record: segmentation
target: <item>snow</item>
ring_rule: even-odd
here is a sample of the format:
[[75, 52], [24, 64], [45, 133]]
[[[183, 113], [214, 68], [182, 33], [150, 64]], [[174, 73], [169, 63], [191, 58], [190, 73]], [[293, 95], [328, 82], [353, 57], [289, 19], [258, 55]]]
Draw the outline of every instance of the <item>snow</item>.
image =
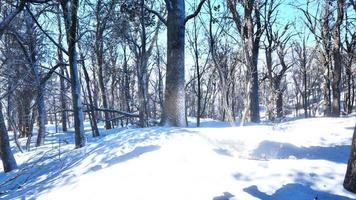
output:
[[[277, 200], [311, 200], [317, 197], [321, 200], [339, 200], [356, 199], [356, 195], [345, 191], [342, 186], [356, 116], [337, 118], [317, 118], [293, 120], [276, 124], [268, 123], [252, 124], [242, 127], [235, 126], [231, 127], [230, 124], [209, 119], [202, 119], [201, 128], [194, 127], [194, 119], [190, 119], [190, 128], [153, 127], [141, 129], [135, 128], [121, 128], [110, 130], [100, 129], [102, 136], [93, 139], [86, 123], [88, 146], [74, 150], [74, 133], [49, 134], [46, 138], [45, 146], [38, 148], [32, 147], [31, 151], [23, 153], [16, 152], [15, 157], [21, 169], [8, 173], [0, 173], [0, 199], [93, 199], [158, 200], [162, 199], [179, 200], [238, 200], [272, 199]], [[49, 132], [54, 130], [52, 126], [48, 126]], [[14, 152], [16, 147], [12, 143]]]

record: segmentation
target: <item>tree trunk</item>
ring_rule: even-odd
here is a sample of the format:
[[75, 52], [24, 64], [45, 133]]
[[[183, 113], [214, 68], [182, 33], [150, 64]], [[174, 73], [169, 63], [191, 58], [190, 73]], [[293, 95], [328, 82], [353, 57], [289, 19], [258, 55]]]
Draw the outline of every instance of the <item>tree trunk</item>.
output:
[[334, 63], [333, 77], [332, 86], [333, 97], [332, 102], [332, 116], [335, 117], [339, 117], [340, 115], [340, 98], [341, 90], [340, 92], [341, 82], [342, 58], [341, 56], [340, 49], [341, 43], [340, 32], [340, 28], [343, 20], [344, 14], [344, 0], [338, 0], [337, 3], [337, 20], [333, 30], [334, 43], [332, 51]]
[[[97, 3], [95, 12], [96, 18], [96, 22], [95, 43], [95, 49], [94, 47], [95, 52], [98, 69], [97, 73], [101, 100], [102, 100], [103, 107], [104, 109], [108, 109], [108, 101], [106, 87], [104, 81], [104, 68], [103, 70], [104, 64], [104, 32], [106, 28], [106, 21], [100, 17], [105, 14], [100, 12], [104, 12], [103, 9], [104, 6], [102, 1], [100, 0]], [[110, 113], [108, 112], [104, 112], [104, 116], [105, 126], [106, 129], [111, 129], [112, 125], [110, 119]]]
[[66, 23], [65, 23], [67, 34], [68, 52], [70, 72], [71, 87], [73, 106], [73, 111], [75, 134], [75, 147], [78, 148], [85, 146], [86, 140], [84, 134], [84, 128], [83, 107], [81, 97], [80, 81], [79, 77], [78, 60], [76, 48], [77, 36], [77, 30], [78, 18], [77, 14], [79, 1], [75, 0], [71, 1], [70, 7], [65, 0], [62, 0], [61, 3], [63, 10], [64, 18]]
[[4, 172], [8, 172], [18, 168], [16, 161], [11, 151], [11, 148], [9, 142], [9, 138], [5, 123], [4, 117], [2, 111], [2, 104], [0, 101], [0, 153], [1, 159], [3, 164]]
[[348, 166], [347, 164], [347, 169], [345, 177], [343, 184], [344, 188], [349, 191], [356, 193], [356, 124], [355, 126], [352, 140], [351, 151], [349, 157]]
[[140, 127], [148, 127], [149, 125], [148, 119], [149, 115], [148, 110], [148, 77], [147, 66], [149, 54], [146, 47], [147, 43], [146, 27], [145, 22], [145, 15], [144, 0], [140, 0], [140, 26], [141, 30], [140, 35], [141, 43], [140, 50], [138, 54], [139, 58], [138, 59], [137, 68], [138, 88], [139, 110], [139, 123]]
[[90, 85], [90, 81], [88, 73], [86, 69], [83, 56], [81, 54], [81, 59], [83, 63], [83, 67], [84, 75], [86, 83], [87, 90], [88, 92], [89, 103], [90, 105], [88, 107], [90, 111], [89, 113], [91, 122], [92, 133], [93, 137], [97, 137], [101, 135], [100, 134], [97, 125], [97, 119], [95, 114], [93, 98], [92, 97]]
[[351, 114], [352, 112], [352, 83], [351, 83], [353, 76], [352, 78], [351, 65], [353, 63], [349, 64], [345, 71], [346, 71], [346, 76], [347, 88], [347, 92], [345, 94], [345, 110], [347, 114]]
[[[251, 2], [255, 2], [254, 8], [255, 14], [254, 12], [255, 20], [256, 30], [254, 33], [254, 28], [253, 21], [251, 17], [247, 17], [247, 27], [249, 40], [252, 40], [252, 59], [251, 57], [252, 62], [251, 64], [252, 82], [250, 96], [250, 121], [253, 122], [259, 123], [260, 121], [259, 104], [259, 91], [258, 68], [258, 58], [259, 54], [260, 40], [262, 33], [262, 31], [260, 19], [260, 13], [259, 8], [260, 10], [260, 4], [259, 0], [255, 1], [257, 2], [253, 1]], [[252, 5], [250, 9], [252, 10]]]
[[[324, 84], [323, 88], [324, 100], [324, 116], [328, 116], [327, 117], [331, 116], [331, 99], [330, 82], [329, 75], [324, 75]], [[329, 74], [329, 66], [327, 66], [326, 74]]]
[[304, 66], [303, 77], [303, 83], [304, 87], [303, 96], [303, 102], [304, 114], [305, 118], [308, 118], [308, 94], [309, 96], [308, 92], [307, 77], [306, 66]]
[[[259, 105], [259, 83], [258, 79], [257, 60], [256, 62], [254, 61], [251, 70], [252, 79], [251, 90], [249, 94], [250, 96], [250, 121], [252, 122], [256, 122], [256, 123], [260, 122]], [[256, 56], [258, 57], [258, 52]], [[255, 59], [253, 60], [257, 59], [259, 58], [253, 58]]]
[[[65, 78], [64, 67], [66, 66], [61, 66], [60, 69], [60, 99], [61, 111], [61, 115], [62, 131], [65, 132], [67, 131], [67, 117], [68, 119], [67, 112], [67, 104], [65, 92], [66, 92], [66, 86], [64, 76]], [[57, 13], [58, 29], [59, 33], [58, 40], [58, 44], [62, 45], [62, 41], [63, 37], [62, 32], [61, 17], [59, 13], [59, 8], [57, 8], [58, 14]], [[63, 54], [62, 50], [58, 48], [57, 51], [58, 60], [60, 63], [64, 63]]]
[[200, 127], [201, 107], [201, 77], [199, 61], [199, 57], [198, 42], [198, 33], [197, 28], [196, 21], [194, 18], [194, 52], [196, 69], [197, 77], [197, 111], [196, 115], [197, 119], [197, 127]]
[[42, 145], [44, 144], [46, 129], [45, 125], [46, 115], [46, 110], [45, 105], [43, 87], [45, 86], [40, 86], [37, 92], [38, 92], [37, 101], [38, 119], [39, 126], [38, 131], [37, 139], [36, 144], [37, 147]]
[[228, 85], [227, 80], [226, 69], [223, 68], [227, 66], [223, 66], [221, 65], [226, 65], [226, 63], [222, 64], [218, 62], [215, 47], [215, 39], [213, 35], [213, 22], [214, 18], [213, 18], [211, 2], [209, 0], [208, 2], [210, 19], [209, 20], [209, 30], [210, 46], [210, 50], [212, 55], [212, 59], [214, 63], [215, 67], [215, 68], [218, 72], [219, 82], [219, 86], [221, 94], [222, 114], [222, 119], [224, 122], [226, 118], [228, 122], [233, 123], [235, 119], [230, 108], [228, 101]]
[[165, 95], [164, 110], [164, 115], [162, 120], [162, 124], [166, 125], [184, 127], [186, 126], [185, 115], [185, 76], [184, 55], [185, 33], [185, 4], [184, 0], [168, 0], [167, 3], [168, 14], [167, 25], [167, 58], [166, 81]]
[[283, 92], [281, 88], [280, 89], [281, 81], [281, 77], [276, 77], [275, 83], [274, 86], [274, 90], [276, 93], [276, 98], [275, 102], [276, 108], [276, 114], [277, 118], [282, 118], [283, 116]]
[[8, 131], [13, 131], [13, 127], [11, 125], [10, 127], [12, 114], [14, 108], [12, 99], [12, 95], [10, 91], [12, 83], [10, 82], [10, 78], [8, 79], [9, 83], [8, 84], [8, 88], [7, 88], [9, 93], [7, 97], [7, 117]]
[[26, 16], [25, 20], [26, 24], [26, 33], [29, 37], [28, 45], [29, 47], [28, 52], [29, 50], [29, 62], [33, 75], [34, 75], [37, 92], [37, 98], [36, 98], [38, 117], [38, 132], [37, 137], [36, 146], [40, 146], [44, 144], [45, 135], [46, 129], [45, 125], [46, 119], [46, 111], [44, 97], [44, 87], [45, 85], [41, 83], [41, 73], [39, 68], [38, 57], [37, 39], [35, 31], [34, 32], [35, 27], [35, 23], [31, 16], [26, 12]]
[[[102, 37], [104, 36], [100, 35], [101, 38], [97, 38], [97, 43], [100, 43], [98, 44], [97, 45], [99, 50], [95, 50], [97, 51], [101, 51], [96, 53], [97, 57], [98, 69], [98, 78], [99, 86], [101, 97], [102, 102], [103, 106], [104, 109], [108, 109], [108, 105], [107, 101], [106, 90], [104, 82], [103, 67], [103, 45], [103, 41]], [[109, 112], [104, 112], [105, 127], [106, 129], [110, 129], [112, 128], [111, 123], [109, 120], [110, 119], [110, 115]]]
[[331, 50], [330, 42], [331, 44], [330, 37], [330, 26], [329, 22], [330, 8], [330, 0], [329, 0], [325, 2], [325, 13], [323, 18], [322, 29], [322, 40], [324, 51], [325, 51], [323, 56], [324, 58], [324, 68], [325, 72], [324, 73], [324, 84], [323, 88], [324, 98], [324, 116], [331, 116], [331, 96], [330, 85], [331, 87], [330, 78], [331, 65], [330, 48]]
[[158, 41], [156, 41], [157, 55], [157, 59], [158, 77], [158, 92], [159, 104], [161, 113], [160, 118], [163, 119], [164, 103], [163, 94], [164, 96], [163, 79], [163, 73], [161, 67], [161, 60], [160, 53], [158, 45]]

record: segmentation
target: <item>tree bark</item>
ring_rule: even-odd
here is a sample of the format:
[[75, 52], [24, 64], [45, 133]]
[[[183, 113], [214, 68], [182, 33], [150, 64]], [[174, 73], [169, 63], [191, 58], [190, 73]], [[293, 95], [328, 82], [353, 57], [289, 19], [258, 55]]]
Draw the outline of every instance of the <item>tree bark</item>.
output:
[[149, 103], [148, 102], [148, 73], [147, 66], [149, 54], [146, 47], [147, 45], [147, 37], [146, 33], [145, 16], [145, 9], [144, 5], [145, 1], [141, 0], [140, 5], [140, 29], [141, 27], [140, 37], [141, 43], [138, 58], [137, 68], [138, 88], [139, 110], [139, 123], [140, 127], [148, 127], [149, 125], [148, 116], [149, 118], [148, 107]]
[[[91, 123], [92, 133], [93, 137], [97, 137], [100, 136], [100, 135], [97, 124], [97, 118], [95, 114], [94, 105], [94, 104], [93, 100], [90, 86], [90, 82], [89, 75], [86, 69], [83, 56], [81, 54], [81, 60], [83, 60], [83, 68], [86, 85], [88, 93], [89, 104], [91, 104], [88, 107], [90, 111], [89, 112]], [[105, 107], [104, 109], [106, 109]]]
[[332, 113], [331, 108], [331, 89], [330, 91], [331, 84], [330, 77], [331, 79], [330, 73], [331, 69], [331, 65], [330, 48], [331, 50], [330, 42], [331, 44], [330, 37], [329, 23], [330, 7], [330, 0], [325, 1], [325, 13], [323, 18], [322, 27], [322, 42], [324, 50], [324, 56], [323, 54], [324, 60], [324, 71], [325, 69], [324, 76], [324, 83], [323, 87], [324, 93], [324, 116], [331, 116]]
[[[228, 0], [228, 6], [231, 13], [232, 13], [233, 19], [242, 39], [243, 48], [245, 64], [248, 71], [247, 75], [250, 82], [249, 87], [251, 87], [247, 89], [248, 93], [249, 114], [251, 122], [260, 122], [259, 106], [259, 91], [258, 70], [257, 66], [258, 60], [260, 40], [262, 33], [260, 18], [260, 4], [259, 0], [244, 0], [239, 2], [243, 5], [244, 14], [243, 19], [238, 13], [237, 8], [236, 1]], [[256, 31], [254, 31], [254, 22], [256, 26]], [[253, 14], [253, 10], [254, 12], [254, 17]]]
[[77, 14], [79, 1], [78, 0], [74, 0], [70, 2], [70, 6], [68, 6], [68, 2], [66, 0], [62, 0], [61, 3], [63, 11], [65, 21], [65, 25], [67, 34], [68, 52], [70, 72], [71, 87], [73, 106], [73, 111], [75, 134], [75, 147], [78, 148], [85, 146], [86, 140], [84, 134], [84, 126], [83, 107], [81, 97], [80, 81], [79, 77], [78, 60], [76, 47], [77, 37], [77, 30], [78, 18]]
[[166, 81], [165, 96], [164, 109], [164, 113], [162, 121], [162, 124], [172, 126], [177, 126], [182, 127], [186, 126], [185, 115], [185, 78], [184, 55], [185, 33], [185, 4], [184, 0], [167, 0], [167, 8], [168, 12], [167, 25], [167, 58]]
[[[62, 131], [65, 132], [67, 131], [67, 118], [68, 120], [67, 111], [67, 104], [65, 92], [66, 92], [66, 86], [64, 76], [65, 78], [65, 72], [64, 74], [65, 69], [63, 68], [66, 66], [61, 66], [60, 69], [60, 103], [62, 111], [61, 110], [61, 115]], [[61, 47], [62, 45], [62, 41], [63, 37], [62, 30], [61, 18], [59, 12], [59, 7], [57, 7], [58, 14], [57, 12], [58, 29], [59, 33], [58, 38], [58, 43]], [[63, 54], [62, 50], [58, 48], [57, 51], [58, 60], [60, 63], [64, 63]]]
[[9, 142], [9, 138], [5, 123], [5, 122], [2, 110], [2, 104], [0, 101], [0, 153], [1, 159], [3, 164], [4, 172], [9, 172], [13, 170], [18, 168], [16, 161], [11, 151], [11, 148]]
[[[254, 28], [253, 21], [250, 22], [250, 18], [248, 17], [247, 25], [248, 34], [249, 37], [251, 37], [253, 43], [252, 46], [252, 65], [251, 69], [252, 73], [252, 89], [250, 95], [250, 102], [251, 100], [250, 107], [250, 121], [253, 122], [259, 123], [260, 121], [259, 104], [259, 89], [258, 68], [258, 58], [259, 54], [260, 40], [262, 33], [262, 31], [260, 19], [260, 4], [259, 0], [255, 1], [252, 1], [255, 3], [254, 8], [255, 22], [256, 28], [256, 32], [254, 32]], [[249, 29], [251, 25], [252, 29]]]
[[340, 49], [341, 46], [340, 29], [343, 20], [344, 14], [344, 0], [338, 0], [337, 3], [337, 20], [335, 24], [334, 25], [333, 31], [334, 43], [332, 51], [334, 63], [333, 77], [332, 86], [333, 97], [332, 102], [332, 116], [335, 117], [339, 117], [340, 115], [340, 102], [341, 88], [340, 90], [341, 84], [341, 77], [342, 63], [342, 59]]
[[[104, 81], [103, 68], [103, 50], [104, 46], [103, 41], [103, 30], [101, 30], [101, 27], [98, 27], [97, 30], [96, 34], [95, 49], [97, 61], [98, 69], [97, 73], [99, 86], [103, 108], [107, 109], [108, 107], [107, 97], [106, 93], [106, 89]], [[108, 112], [104, 112], [105, 128], [107, 129], [111, 129], [112, 127], [110, 120], [109, 122], [110, 116]], [[98, 21], [98, 26], [99, 26], [100, 23]]]
[[343, 184], [343, 185], [345, 189], [354, 193], [356, 193], [356, 124], [355, 126], [352, 140], [351, 151], [349, 157], [346, 174], [345, 173], [345, 178]]
[[36, 97], [37, 103], [37, 110], [38, 114], [37, 118], [38, 122], [38, 131], [36, 143], [36, 147], [40, 146], [44, 144], [46, 129], [45, 125], [46, 121], [46, 108], [44, 98], [44, 93], [45, 85], [41, 80], [42, 78], [41, 73], [39, 68], [38, 57], [37, 52], [38, 54], [37, 43], [37, 39], [34, 30], [34, 26], [35, 24], [33, 20], [29, 14], [27, 14], [26, 19], [27, 33], [29, 37], [29, 58], [31, 67], [35, 80], [37, 92], [37, 99]]

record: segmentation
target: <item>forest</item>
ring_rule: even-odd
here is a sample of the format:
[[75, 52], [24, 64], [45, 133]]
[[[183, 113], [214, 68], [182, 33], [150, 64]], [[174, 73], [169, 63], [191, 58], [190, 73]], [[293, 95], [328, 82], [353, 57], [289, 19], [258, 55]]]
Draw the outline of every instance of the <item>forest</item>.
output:
[[[205, 188], [214, 188], [210, 192], [183, 190], [162, 187], [162, 193], [147, 186], [137, 187], [137, 191], [148, 191], [146, 195], [139, 196], [114, 196], [112, 192], [102, 196], [79, 196], [75, 199], [166, 199], [163, 194], [174, 196], [168, 199], [211, 199], [216, 200], [241, 199], [356, 199], [356, 1], [348, 0], [157, 0], [0, 0], [0, 154], [2, 165], [0, 169], [0, 199], [62, 199], [80, 191], [90, 191], [94, 186], [71, 190], [61, 185], [84, 183], [89, 180], [95, 185], [94, 174], [100, 173], [103, 183], [119, 170], [133, 167], [127, 173], [137, 177], [133, 170], [144, 171], [146, 166], [157, 170], [156, 161], [149, 162], [147, 157], [162, 159], [177, 163], [178, 167], [166, 164], [174, 169], [185, 169], [186, 165], [191, 164], [180, 177], [194, 177], [192, 183], [202, 184], [217, 162], [233, 165], [256, 165], [256, 170], [263, 170], [258, 163], [265, 162], [269, 165], [266, 178], [252, 177], [236, 170], [249, 171], [248, 167], [235, 169], [233, 178], [243, 186], [227, 183], [221, 188], [213, 184], [214, 180], [227, 175], [216, 172]], [[280, 166], [295, 165], [291, 182], [285, 182], [288, 172], [281, 179], [284, 187], [263, 185], [263, 179], [278, 183], [279, 179], [273, 180], [272, 173], [278, 173], [279, 168], [274, 162], [286, 162]], [[157, 188], [165, 180], [169, 185], [177, 179], [166, 180], [165, 171], [157, 173]], [[200, 177], [191, 171], [199, 166], [200, 158], [203, 168], [209, 166]], [[119, 185], [134, 193], [124, 180], [131, 178], [118, 174], [117, 179], [123, 178]], [[136, 181], [150, 184], [149, 171]], [[321, 179], [328, 170], [336, 176], [327, 180]], [[295, 172], [315, 161], [321, 161], [302, 172]], [[223, 172], [224, 167], [219, 165], [215, 170]], [[232, 159], [226, 162], [223, 156], [228, 156]], [[294, 198], [288, 195], [300, 192]], [[99, 191], [106, 192], [104, 186]]]

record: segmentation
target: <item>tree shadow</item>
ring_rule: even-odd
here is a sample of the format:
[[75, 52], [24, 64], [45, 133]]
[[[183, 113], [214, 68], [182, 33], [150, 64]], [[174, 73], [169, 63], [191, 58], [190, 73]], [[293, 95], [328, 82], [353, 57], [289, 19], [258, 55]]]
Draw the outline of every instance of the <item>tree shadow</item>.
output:
[[298, 183], [290, 183], [285, 185], [281, 188], [277, 190], [274, 194], [270, 195], [260, 191], [256, 185], [253, 185], [242, 190], [253, 196], [262, 200], [287, 200], [285, 199], [292, 200], [351, 200], [353, 199], [347, 197], [328, 193], [327, 192], [319, 191], [311, 189], [309, 185], [305, 185]]
[[252, 158], [259, 159], [289, 159], [287, 158], [305, 159], [318, 160], [318, 159], [331, 161], [337, 163], [342, 163], [346, 164], [348, 160], [348, 155], [350, 151], [351, 145], [342, 145], [327, 147], [316, 146], [306, 147], [298, 147], [292, 144], [288, 143], [282, 143], [271, 141], [266, 140], [261, 142], [258, 146], [250, 155]]
[[[101, 132], [101, 136], [97, 138], [92, 138], [90, 132], [85, 133], [88, 139], [88, 145], [79, 149], [74, 149], [73, 143], [74, 135], [69, 133], [59, 134], [62, 140], [65, 138], [70, 144], [62, 144], [61, 149], [58, 147], [50, 149], [51, 145], [47, 143], [49, 149], [33, 149], [33, 151], [38, 151], [35, 156], [26, 162], [20, 164], [20, 169], [9, 174], [0, 173], [0, 199], [34, 199], [44, 192], [50, 192], [53, 188], [71, 184], [76, 182], [78, 176], [89, 173], [93, 173], [104, 168], [108, 167], [134, 159], [143, 154], [159, 150], [160, 146], [155, 142], [163, 138], [174, 134], [191, 133], [191, 131], [180, 128], [171, 128], [151, 127], [153, 128], [133, 129], [117, 129], [115, 134], [111, 134], [116, 131], [112, 129], [107, 132]], [[74, 167], [84, 168], [84, 170], [72, 171]], [[50, 137], [45, 137], [49, 141], [53, 140], [56, 141], [60, 138], [55, 139]]]
[[233, 195], [232, 194], [228, 192], [224, 192], [223, 195], [219, 196], [213, 198], [213, 200], [228, 200], [233, 197], [235, 196]]
[[143, 154], [155, 151], [160, 149], [160, 146], [156, 145], [150, 145], [146, 146], [141, 146], [137, 147], [132, 151], [130, 152], [117, 157], [105, 157], [102, 159], [101, 160], [100, 164], [91, 167], [84, 173], [88, 173], [100, 170], [101, 169], [123, 162], [136, 158]]

